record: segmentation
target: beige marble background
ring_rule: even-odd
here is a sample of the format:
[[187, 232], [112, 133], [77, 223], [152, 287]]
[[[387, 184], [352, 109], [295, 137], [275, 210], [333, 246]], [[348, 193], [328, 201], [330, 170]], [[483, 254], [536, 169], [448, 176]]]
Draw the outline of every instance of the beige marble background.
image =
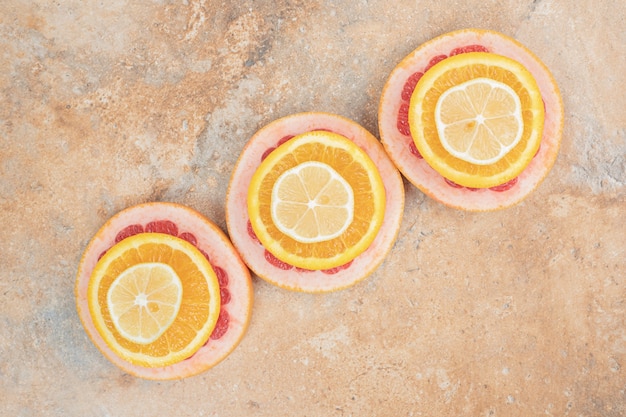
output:
[[[72, 0], [39, 1], [1, 0], [0, 13], [0, 414], [8, 416], [516, 416], [626, 416], [626, 93], [626, 4], [619, 0], [441, 0], [358, 1]], [[324, 296], [290, 293], [254, 279], [255, 303], [250, 329], [237, 350], [217, 367], [196, 377], [170, 382], [150, 382], [126, 375], [106, 360], [86, 337], [75, 311], [73, 288], [78, 261], [89, 239], [108, 217], [131, 204], [147, 201], [173, 201], [193, 206], [225, 228], [224, 201], [231, 169], [247, 139], [261, 126], [283, 115], [306, 110], [330, 111], [354, 119], [377, 135], [377, 103], [386, 77], [400, 59], [424, 41], [445, 32], [466, 27], [490, 28], [513, 36], [533, 50], [552, 71], [562, 90], [566, 118], [561, 154], [546, 181], [520, 205], [495, 213], [464, 213], [437, 204], [406, 183], [406, 209], [398, 240], [386, 261], [369, 279], [353, 288]]]

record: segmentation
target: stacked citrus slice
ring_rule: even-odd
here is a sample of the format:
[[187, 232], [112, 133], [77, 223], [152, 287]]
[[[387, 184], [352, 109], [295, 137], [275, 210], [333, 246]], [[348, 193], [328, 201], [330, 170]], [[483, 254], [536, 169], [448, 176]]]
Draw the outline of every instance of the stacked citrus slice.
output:
[[403, 185], [399, 174], [376, 139], [362, 127], [350, 120], [326, 113], [301, 113], [280, 119], [261, 129], [250, 141], [242, 153], [231, 178], [226, 205], [227, 225], [234, 244], [250, 268], [267, 281], [286, 288], [310, 292], [332, 291], [352, 285], [371, 273], [380, 263], [392, 245], [400, 225], [404, 201]]
[[127, 209], [117, 214], [104, 225], [89, 244], [81, 261], [76, 284], [77, 309], [83, 325], [98, 348], [111, 360], [127, 372], [149, 379], [171, 379], [189, 376], [210, 368], [228, 355], [242, 338], [250, 318], [252, 298], [252, 292], [249, 272], [226, 237], [214, 224], [191, 209], [171, 203], [148, 203]]
[[425, 43], [404, 59], [391, 74], [382, 94], [379, 110], [379, 125], [382, 143], [400, 170], [413, 184], [432, 197], [450, 206], [471, 210], [491, 210], [507, 207], [520, 201], [530, 193], [548, 173], [555, 160], [560, 143], [563, 120], [563, 108], [558, 88], [547, 68], [526, 48], [504, 35], [490, 31], [471, 29], [446, 34]]

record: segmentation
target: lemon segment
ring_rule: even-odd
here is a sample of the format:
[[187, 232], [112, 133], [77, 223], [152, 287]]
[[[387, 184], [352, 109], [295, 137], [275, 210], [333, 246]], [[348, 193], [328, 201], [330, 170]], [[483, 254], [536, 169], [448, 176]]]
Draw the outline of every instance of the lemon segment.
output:
[[169, 265], [161, 263], [141, 263], [133, 266], [122, 272], [112, 283], [107, 293], [107, 303], [114, 326], [123, 337], [134, 343], [141, 344], [149, 344], [158, 339], [170, 326], [174, 321], [179, 311], [182, 299], [183, 286], [180, 279], [176, 273]]

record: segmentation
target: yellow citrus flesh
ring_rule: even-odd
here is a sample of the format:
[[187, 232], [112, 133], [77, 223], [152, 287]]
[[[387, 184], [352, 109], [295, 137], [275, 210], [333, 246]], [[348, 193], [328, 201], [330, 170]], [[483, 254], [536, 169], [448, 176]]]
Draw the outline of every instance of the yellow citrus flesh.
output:
[[272, 190], [271, 209], [272, 219], [277, 228], [282, 232], [297, 241], [303, 243], [310, 243], [321, 242], [338, 237], [349, 227], [354, 215], [354, 194], [350, 185], [329, 165], [315, 161], [308, 161], [300, 164], [284, 172], [275, 182]]
[[385, 192], [383, 183], [376, 166], [366, 153], [353, 142], [342, 136], [328, 131], [314, 131], [299, 135], [275, 149], [259, 166], [253, 176], [248, 191], [248, 212], [253, 229], [264, 247], [280, 260], [295, 266], [308, 269], [328, 269], [345, 264], [363, 252], [373, 241], [383, 221], [385, 208]]
[[494, 53], [476, 52], [457, 55], [446, 59], [432, 67], [418, 82], [411, 98], [409, 113], [409, 122], [414, 142], [424, 159], [441, 175], [458, 184], [469, 187], [484, 188], [502, 184], [518, 176], [529, 163], [539, 148], [544, 122], [544, 107], [538, 86], [531, 73], [515, 60]]
[[182, 299], [182, 283], [175, 271], [168, 264], [154, 262], [137, 264], [125, 270], [113, 281], [107, 293], [107, 304], [114, 326], [122, 336], [132, 342], [139, 344], [145, 344], [152, 343], [162, 335], [174, 321], [179, 311]]
[[183, 239], [161, 233], [141, 233], [122, 240], [107, 251], [97, 263], [91, 275], [87, 292], [88, 307], [95, 327], [108, 347], [119, 356], [132, 364], [148, 367], [161, 367], [176, 363], [192, 355], [207, 341], [216, 324], [220, 309], [220, 291], [217, 277], [210, 264], [197, 248]]
[[460, 84], [445, 91], [438, 100], [435, 110], [435, 118], [438, 134], [443, 147], [449, 152], [458, 158], [468, 162], [480, 165], [487, 165], [497, 162], [520, 141], [523, 131], [523, 124], [520, 100], [515, 91], [503, 83], [487, 78], [476, 78]]

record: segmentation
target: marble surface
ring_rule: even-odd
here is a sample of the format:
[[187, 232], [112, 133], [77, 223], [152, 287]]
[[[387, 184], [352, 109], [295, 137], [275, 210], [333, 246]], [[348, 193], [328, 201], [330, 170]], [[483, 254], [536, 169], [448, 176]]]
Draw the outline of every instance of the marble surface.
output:
[[[206, 416], [535, 416], [626, 416], [626, 95], [619, 89], [626, 84], [626, 4], [619, 0], [467, 0], [332, 1], [94, 0], [33, 1], [3, 0], [0, 4], [0, 164], [0, 414], [15, 416], [132, 416], [155, 415]], [[73, 289], [78, 260], [88, 241], [107, 218], [127, 206], [146, 201], [175, 201], [196, 208], [225, 229], [224, 202], [229, 175], [243, 145], [258, 128], [279, 117], [306, 110], [328, 111], [354, 119], [377, 135], [377, 105], [386, 77], [400, 59], [423, 42], [447, 31], [467, 27], [491, 28], [516, 38], [536, 53], [552, 71], [562, 91], [565, 108], [564, 142], [553, 170], [537, 190], [521, 204], [500, 212], [472, 213], [449, 209], [433, 201], [406, 182], [406, 208], [398, 240], [383, 265], [363, 283], [340, 292], [320, 296], [287, 292], [254, 278], [255, 305], [249, 331], [235, 352], [215, 368], [196, 377], [170, 382], [147, 381], [128, 376], [105, 359], [88, 339], [76, 314]]]

